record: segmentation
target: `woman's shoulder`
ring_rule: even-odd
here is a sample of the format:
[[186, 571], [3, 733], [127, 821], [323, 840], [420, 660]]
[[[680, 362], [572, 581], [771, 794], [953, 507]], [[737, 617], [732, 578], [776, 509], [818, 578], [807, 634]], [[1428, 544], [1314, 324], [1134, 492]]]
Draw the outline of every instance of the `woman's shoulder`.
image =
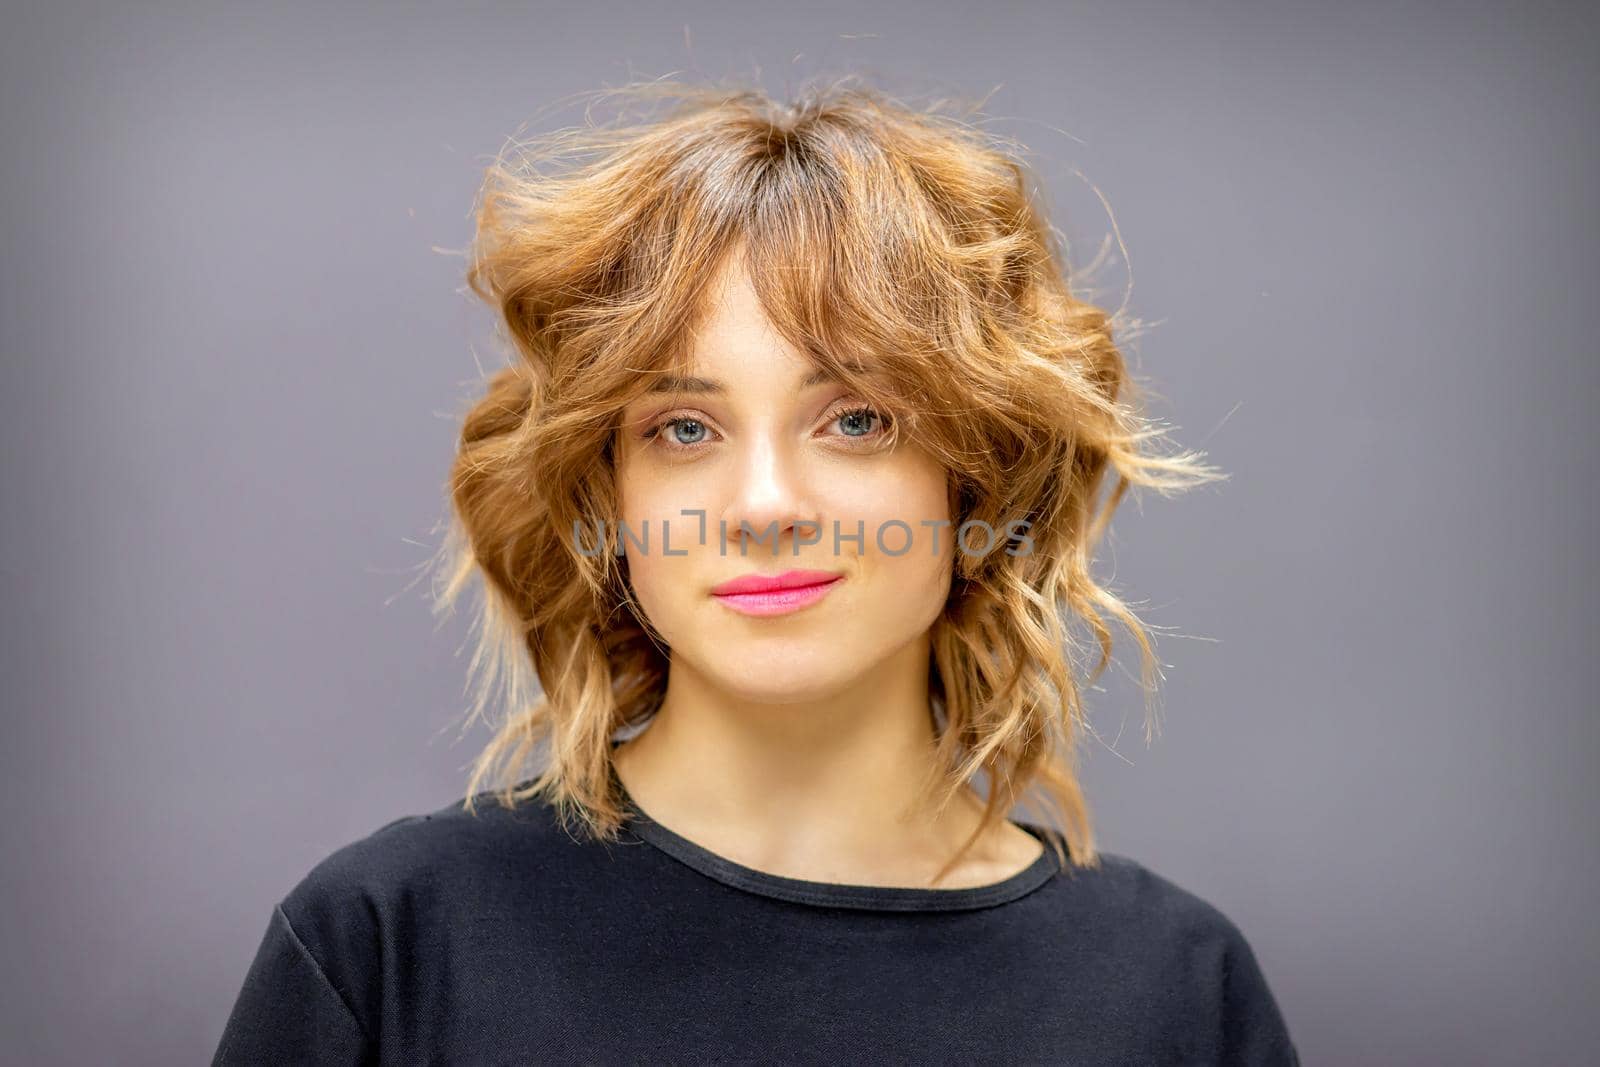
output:
[[1235, 941], [1243, 939], [1240, 929], [1217, 904], [1127, 854], [1100, 850], [1092, 867], [1066, 867], [1062, 881], [1069, 897], [1106, 914], [1136, 922], [1142, 929], [1184, 939]]
[[1123, 985], [1143, 985], [1173, 1016], [1197, 1027], [1220, 1021], [1219, 1047], [1228, 1050], [1224, 1062], [1295, 1063], [1297, 1058], [1280, 1009], [1251, 944], [1237, 923], [1213, 901], [1127, 855], [1101, 851], [1096, 866], [1066, 868], [1057, 883], [1062, 892], [1062, 915], [1085, 964], [1103, 963]]
[[1054, 901], [1049, 914], [1087, 955], [1120, 961], [1122, 965], [1146, 968], [1152, 975], [1216, 980], [1238, 969], [1254, 973], [1258, 965], [1252, 946], [1238, 923], [1214, 901], [1127, 854], [1100, 850], [1093, 866], [1067, 866], [1054, 881]]
[[483, 928], [477, 918], [498, 908], [503, 914], [523, 900], [571, 842], [543, 801], [527, 800], [509, 808], [490, 795], [478, 795], [470, 809], [463, 800], [431, 810], [391, 818], [327, 853], [299, 878], [274, 907], [221, 1046], [217, 1062], [315, 1062], [346, 1049], [354, 1062], [385, 1016], [386, 998], [424, 953], [449, 957], [451, 937]]
[[509, 808], [495, 796], [486, 793], [473, 797], [473, 807], [459, 800], [430, 811], [403, 814], [380, 823], [376, 828], [328, 852], [302, 875], [279, 903], [291, 925], [308, 936], [338, 936], [342, 927], [358, 926], [423, 905], [458, 898], [463, 891], [491, 892], [495, 880], [514, 867], [520, 877], [533, 876], [561, 842], [573, 843], [556, 823], [547, 804], [534, 797]]

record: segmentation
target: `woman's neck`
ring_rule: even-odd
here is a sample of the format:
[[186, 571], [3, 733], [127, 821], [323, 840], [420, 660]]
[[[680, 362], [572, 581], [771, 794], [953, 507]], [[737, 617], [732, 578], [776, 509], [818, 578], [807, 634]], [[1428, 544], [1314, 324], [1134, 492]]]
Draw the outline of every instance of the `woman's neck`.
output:
[[[654, 820], [722, 856], [758, 870], [808, 880], [877, 885], [928, 885], [982, 821], [982, 800], [969, 789], [939, 813], [921, 795], [921, 786], [935, 759], [935, 735], [929, 704], [926, 637], [884, 660], [872, 675], [852, 682], [848, 690], [777, 704], [743, 699], [675, 661], [664, 702], [647, 729], [613, 750], [616, 771], [634, 801]], [[1043, 847], [1036, 838], [1008, 822], [988, 830], [937, 888], [991, 884], [1027, 866]]]

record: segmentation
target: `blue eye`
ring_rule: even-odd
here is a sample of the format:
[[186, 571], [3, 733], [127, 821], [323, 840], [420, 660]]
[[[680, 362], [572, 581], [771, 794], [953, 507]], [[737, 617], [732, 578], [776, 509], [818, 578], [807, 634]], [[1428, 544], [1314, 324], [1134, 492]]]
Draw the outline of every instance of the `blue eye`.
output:
[[[641, 434], [643, 441], [659, 440], [659, 445], [669, 452], [687, 455], [711, 444], [713, 431], [704, 420], [689, 414], [677, 414], [660, 418]], [[872, 407], [857, 402], [853, 405], [840, 404], [828, 414], [828, 425], [837, 427], [836, 435], [864, 447], [881, 439], [890, 418]]]
[[679, 415], [661, 419], [642, 434], [643, 440], [649, 441], [659, 437], [663, 446], [670, 450], [687, 450], [705, 442], [708, 438], [709, 428], [702, 420], [689, 415]]
[[837, 418], [844, 430], [846, 436], [866, 436], [872, 432], [874, 421], [881, 419], [877, 412], [870, 408], [863, 407], [840, 413]]
[[686, 418], [672, 419], [667, 425], [671, 426], [673, 439], [680, 444], [692, 444], [697, 443], [703, 438], [706, 429], [704, 424], [694, 419]]

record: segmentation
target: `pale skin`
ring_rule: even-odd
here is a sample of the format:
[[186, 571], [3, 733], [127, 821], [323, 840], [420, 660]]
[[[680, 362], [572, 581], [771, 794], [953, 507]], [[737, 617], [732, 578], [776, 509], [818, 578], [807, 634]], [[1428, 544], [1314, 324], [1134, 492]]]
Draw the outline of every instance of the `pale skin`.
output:
[[[712, 287], [709, 315], [693, 341], [692, 389], [645, 396], [623, 411], [616, 454], [621, 516], [634, 530], [650, 527], [650, 551], [625, 546], [633, 594], [671, 651], [664, 703], [648, 728], [615, 751], [616, 773], [640, 807], [661, 825], [736, 863], [785, 877], [857, 885], [955, 889], [993, 884], [1028, 868], [1044, 844], [1008, 820], [990, 828], [943, 879], [932, 880], [981, 822], [981, 800], [970, 792], [938, 814], [916, 802], [916, 784], [931, 759], [934, 736], [929, 710], [929, 630], [948, 596], [955, 550], [949, 525], [936, 534], [920, 520], [949, 520], [944, 472], [929, 454], [905, 440], [883, 447], [884, 420], [836, 380], [806, 382], [819, 368], [773, 331], [735, 253]], [[834, 571], [845, 576], [825, 598], [790, 614], [756, 618], [734, 611], [710, 592], [723, 581], [753, 573], [770, 575], [797, 568]], [[909, 552], [896, 556], [879, 550], [873, 532], [890, 518], [905, 521], [914, 533]], [[848, 533], [864, 521], [867, 541], [833, 543], [832, 522]], [[807, 521], [822, 524], [823, 540], [795, 548]], [[682, 509], [706, 511], [707, 543], [698, 544], [699, 522]], [[662, 523], [670, 524], [672, 556], [661, 551]], [[891, 551], [906, 543], [899, 530], [884, 536]], [[760, 543], [741, 529], [779, 534]], [[719, 543], [719, 521], [728, 529], [726, 550]]]

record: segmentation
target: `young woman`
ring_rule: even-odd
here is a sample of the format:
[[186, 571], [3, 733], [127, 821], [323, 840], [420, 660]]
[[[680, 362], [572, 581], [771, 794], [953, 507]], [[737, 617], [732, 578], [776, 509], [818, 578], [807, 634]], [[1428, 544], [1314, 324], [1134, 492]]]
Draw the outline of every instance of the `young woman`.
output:
[[[483, 581], [479, 715], [493, 702], [509, 710], [457, 805], [397, 820], [326, 858], [277, 905], [217, 1052], [216, 1063], [859, 1062], [1295, 1064], [1296, 1050], [1245, 937], [1219, 910], [1128, 858], [1097, 850], [1074, 769], [1083, 733], [1081, 622], [1107, 666], [1113, 618], [1133, 631], [1150, 680], [1153, 650], [1137, 617], [1091, 574], [1092, 550], [1129, 485], [1169, 490], [1217, 476], [1195, 453], [1156, 453], [1105, 312], [1076, 298], [1020, 159], [969, 122], [905, 106], [851, 80], [808, 90], [786, 107], [754, 90], [653, 86], [677, 106], [647, 119], [562, 132], [490, 167], [479, 211], [470, 286], [499, 311], [515, 355], [466, 419], [453, 476], [448, 605], [475, 576]], [[1017, 805], [1038, 805], [1042, 817], [1010, 819]]]

